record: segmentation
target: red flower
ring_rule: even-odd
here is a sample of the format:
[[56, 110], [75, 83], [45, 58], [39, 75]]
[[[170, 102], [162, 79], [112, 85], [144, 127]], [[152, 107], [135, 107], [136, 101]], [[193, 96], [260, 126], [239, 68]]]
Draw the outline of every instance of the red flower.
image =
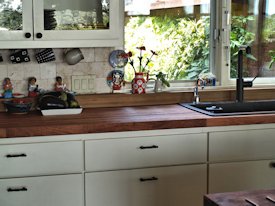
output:
[[146, 50], [146, 47], [144, 46], [140, 46], [142, 47], [137, 47], [137, 49], [142, 50]]
[[128, 58], [132, 57], [132, 52], [127, 52], [129, 53], [125, 53], [119, 54], [119, 57], [124, 58]]
[[130, 51], [127, 53], [128, 57], [132, 57], [132, 52]]

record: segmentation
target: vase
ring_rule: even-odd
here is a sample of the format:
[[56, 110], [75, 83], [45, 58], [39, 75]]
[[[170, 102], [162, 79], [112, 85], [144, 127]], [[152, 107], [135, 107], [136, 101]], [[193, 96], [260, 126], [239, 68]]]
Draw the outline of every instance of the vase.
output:
[[135, 94], [141, 94], [146, 93], [146, 85], [148, 81], [149, 73], [137, 72], [139, 73], [135, 73], [135, 76], [133, 80], [132, 81], [132, 93]]
[[155, 79], [154, 91], [155, 93], [163, 91], [162, 90], [162, 81], [158, 79], [156, 81]]

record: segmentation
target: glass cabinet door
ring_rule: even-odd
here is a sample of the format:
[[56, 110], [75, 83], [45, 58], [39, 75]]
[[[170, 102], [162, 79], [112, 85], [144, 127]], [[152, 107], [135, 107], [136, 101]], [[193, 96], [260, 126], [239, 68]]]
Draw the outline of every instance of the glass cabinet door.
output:
[[109, 0], [89, 0], [91, 1], [83, 0], [78, 1], [72, 0], [64, 0], [59, 2], [51, 0], [44, 0], [44, 30], [88, 30], [109, 29], [110, 14], [109, 9], [110, 11], [110, 4]]
[[49, 0], [41, 0], [43, 3], [36, 3], [40, 1], [34, 1], [34, 10], [35, 26], [34, 24], [35, 38], [43, 40], [49, 40], [53, 39], [57, 40], [72, 39], [98, 39], [113, 38], [118, 35], [119, 14], [119, 4], [120, 0]]
[[123, 26], [124, 14], [123, 8], [124, 0], [0, 0], [0, 48], [4, 49], [19, 48], [50, 48], [89, 47], [123, 47]]
[[32, 22], [32, 1], [14, 0], [0, 0], [0, 35], [1, 40], [32, 40], [33, 23]]

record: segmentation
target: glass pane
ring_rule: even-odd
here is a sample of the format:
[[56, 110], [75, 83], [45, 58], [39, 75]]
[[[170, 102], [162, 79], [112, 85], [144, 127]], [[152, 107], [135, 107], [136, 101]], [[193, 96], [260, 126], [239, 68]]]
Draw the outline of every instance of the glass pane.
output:
[[22, 30], [23, 25], [22, 10], [22, 0], [0, 0], [0, 30]]
[[[142, 51], [143, 58], [142, 60], [143, 68], [146, 63], [148, 58], [150, 59], [152, 53], [150, 50], [157, 52], [158, 56], [154, 55], [145, 69], [152, 75], [156, 74], [160, 71], [164, 73], [169, 80], [185, 80], [196, 79], [200, 73], [204, 73], [209, 72], [209, 56], [210, 52], [209, 47], [210, 25], [210, 0], [189, 1], [177, 0], [125, 0], [125, 50], [133, 52], [133, 57], [131, 57], [136, 65], [136, 70], [139, 70], [140, 65], [138, 56], [140, 56], [139, 50], [135, 48], [145, 46], [146, 51]], [[127, 64], [125, 70], [127, 80], [132, 80], [134, 71], [131, 65]]]
[[60, 0], [56, 1], [52, 0], [44, 0], [44, 29], [47, 30], [88, 30], [109, 29], [109, 4], [110, 6], [109, 0]]
[[254, 77], [258, 75], [260, 77], [274, 77], [275, 71], [275, 64], [270, 66], [272, 59], [273, 54], [273, 62], [275, 57], [275, 0], [232, 0], [232, 25], [230, 38], [231, 44], [231, 78], [236, 78], [237, 74], [237, 55], [238, 49], [240, 45], [250, 45], [252, 49], [252, 57], [251, 55], [244, 57], [244, 77]]

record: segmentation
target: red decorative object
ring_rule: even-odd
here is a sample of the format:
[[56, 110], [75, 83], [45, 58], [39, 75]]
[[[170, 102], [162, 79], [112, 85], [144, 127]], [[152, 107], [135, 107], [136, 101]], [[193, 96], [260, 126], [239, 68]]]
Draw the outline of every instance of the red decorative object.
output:
[[135, 76], [133, 80], [132, 81], [132, 93], [135, 94], [141, 94], [146, 93], [146, 84], [148, 81], [149, 77], [149, 73], [137, 72], [139, 73], [135, 73]]

